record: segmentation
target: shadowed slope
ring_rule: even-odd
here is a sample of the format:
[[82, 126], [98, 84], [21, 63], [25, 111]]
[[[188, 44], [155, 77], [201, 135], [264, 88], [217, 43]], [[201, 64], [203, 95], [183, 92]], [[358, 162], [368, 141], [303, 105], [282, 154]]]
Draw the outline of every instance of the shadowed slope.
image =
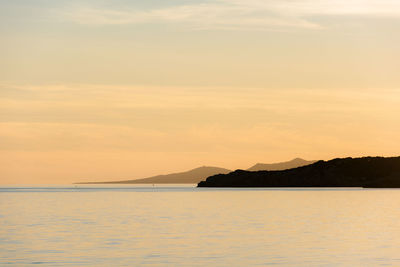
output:
[[199, 187], [348, 187], [395, 188], [400, 187], [400, 157], [385, 158], [381, 157], [367, 157], [363, 158], [354, 158], [335, 159], [328, 161], [319, 161], [313, 164], [288, 170], [278, 171], [259, 171], [253, 172], [241, 170], [237, 170], [228, 174], [223, 174], [212, 176], [203, 181], [198, 184]]

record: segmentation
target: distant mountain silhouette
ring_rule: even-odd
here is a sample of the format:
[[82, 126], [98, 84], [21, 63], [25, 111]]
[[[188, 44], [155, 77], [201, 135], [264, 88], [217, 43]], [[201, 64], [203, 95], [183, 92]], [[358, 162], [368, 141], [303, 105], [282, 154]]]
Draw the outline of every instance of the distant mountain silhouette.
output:
[[[232, 171], [224, 168], [203, 166], [203, 167], [196, 168], [185, 172], [175, 173], [163, 175], [159, 175], [151, 177], [139, 179], [116, 181], [95, 182], [91, 182], [77, 183], [80, 184], [173, 184], [177, 183], [186, 184], [196, 184], [206, 179], [207, 177], [218, 174], [226, 174]], [[299, 158], [297, 158], [287, 162], [273, 163], [268, 164], [258, 163], [247, 170], [249, 171], [268, 170], [283, 170], [306, 165], [307, 165], [312, 163], [316, 161], [309, 161]]]
[[254, 172], [241, 170], [237, 170], [228, 174], [221, 174], [212, 176], [203, 181], [198, 184], [199, 187], [355, 187], [378, 188], [400, 188], [400, 157], [382, 158], [384, 157], [365, 157], [363, 158], [351, 158], [335, 159], [328, 161], [319, 161], [310, 165], [281, 171], [256, 171]]
[[164, 175], [159, 175], [151, 177], [141, 179], [129, 180], [117, 181], [101, 182], [97, 182], [83, 183], [86, 184], [196, 184], [201, 181], [212, 175], [218, 174], [222, 174], [231, 172], [232, 171], [227, 169], [216, 167], [212, 167], [205, 166], [197, 168], [185, 172], [175, 173]]
[[311, 164], [317, 162], [315, 161], [308, 161], [300, 158], [296, 158], [290, 161], [275, 163], [270, 164], [258, 163], [246, 170], [251, 171], [270, 170], [270, 171], [275, 170], [282, 170], [294, 168], [303, 166]]

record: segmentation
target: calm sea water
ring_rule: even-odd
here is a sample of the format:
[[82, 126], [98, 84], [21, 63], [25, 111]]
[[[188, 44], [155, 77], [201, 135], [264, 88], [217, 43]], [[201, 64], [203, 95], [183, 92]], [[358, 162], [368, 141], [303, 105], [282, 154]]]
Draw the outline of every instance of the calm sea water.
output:
[[387, 265], [400, 266], [400, 190], [326, 189], [312, 190], [306, 189], [199, 189], [192, 186], [148, 187], [144, 186], [112, 186], [0, 187], [0, 266], [12, 265], [19, 266], [33, 265], [56, 266], [263, 266], [272, 264], [286, 266], [372, 266]]

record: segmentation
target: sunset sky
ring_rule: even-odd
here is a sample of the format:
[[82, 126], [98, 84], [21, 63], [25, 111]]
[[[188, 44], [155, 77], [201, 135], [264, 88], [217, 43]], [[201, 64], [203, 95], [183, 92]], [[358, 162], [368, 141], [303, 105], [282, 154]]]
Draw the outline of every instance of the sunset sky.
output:
[[149, 0], [143, 1], [65, 0], [0, 0], [0, 184], [63, 183], [141, 178], [154, 175], [186, 170], [204, 165], [233, 169], [247, 168], [258, 162], [268, 163], [288, 160], [297, 157], [313, 160], [353, 156], [400, 156], [400, 1], [396, 0], [225, 0], [203, 1]]

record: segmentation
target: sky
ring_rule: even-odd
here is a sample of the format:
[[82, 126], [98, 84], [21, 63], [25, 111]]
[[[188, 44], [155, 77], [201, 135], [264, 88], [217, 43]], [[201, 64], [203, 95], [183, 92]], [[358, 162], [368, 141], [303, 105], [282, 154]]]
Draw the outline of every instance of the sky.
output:
[[0, 1], [0, 184], [56, 184], [89, 181], [132, 179], [185, 170], [205, 165], [233, 169], [248, 168], [258, 162], [269, 163], [300, 157], [311, 160], [366, 156], [398, 156], [400, 149], [400, 49], [400, 2], [396, 0], [268, 0], [159, 1], [95, 0], [65, 1], [35, 0]]

